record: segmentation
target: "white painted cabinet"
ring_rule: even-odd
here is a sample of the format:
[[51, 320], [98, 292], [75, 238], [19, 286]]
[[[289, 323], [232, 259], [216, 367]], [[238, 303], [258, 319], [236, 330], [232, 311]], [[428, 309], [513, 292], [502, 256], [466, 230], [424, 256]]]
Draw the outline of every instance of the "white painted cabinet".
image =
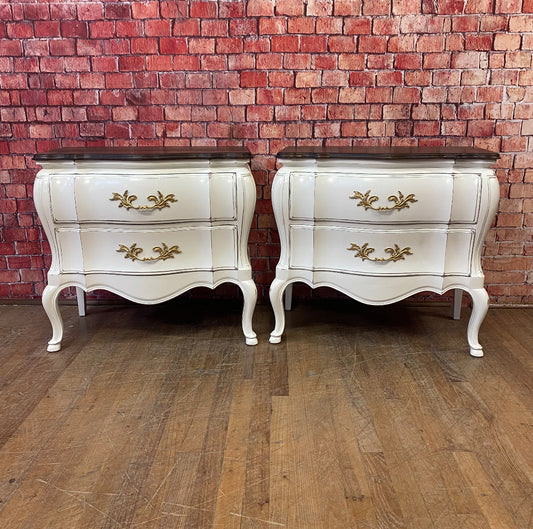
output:
[[398, 301], [421, 291], [443, 292], [460, 289], [469, 292], [473, 301], [473, 309], [468, 329], [469, 352], [474, 356], [483, 356], [477, 333], [489, 306], [481, 264], [483, 242], [496, 212], [499, 193], [497, 179], [490, 167], [499, 155], [479, 149], [341, 148], [313, 148], [286, 148], [277, 155], [281, 166], [275, 177], [272, 192], [273, 207], [281, 241], [281, 255], [269, 294], [277, 322], [269, 341], [280, 342], [285, 326], [282, 297], [286, 288], [299, 280], [312, 287], [327, 286], [342, 292], [363, 303], [381, 305]]
[[42, 167], [35, 180], [34, 197], [36, 208], [51, 246], [52, 262], [43, 296], [43, 305], [53, 327], [53, 336], [48, 345], [48, 351], [60, 350], [63, 331], [63, 325], [57, 302], [60, 291], [69, 285], [85, 291], [104, 289], [136, 302], [150, 304], [163, 302], [197, 286], [214, 288], [223, 282], [233, 282], [241, 288], [244, 298], [242, 325], [247, 344], [256, 345], [257, 339], [252, 327], [252, 318], [257, 296], [247, 250], [248, 235], [255, 206], [255, 184], [249, 168], [250, 152], [242, 148], [105, 148], [101, 149], [61, 149], [36, 155], [35, 159]]

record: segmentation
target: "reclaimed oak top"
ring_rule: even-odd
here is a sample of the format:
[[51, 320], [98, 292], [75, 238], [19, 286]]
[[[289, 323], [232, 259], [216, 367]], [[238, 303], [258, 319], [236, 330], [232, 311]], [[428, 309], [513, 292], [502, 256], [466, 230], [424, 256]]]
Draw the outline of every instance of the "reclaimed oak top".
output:
[[277, 154], [279, 159], [375, 159], [385, 159], [389, 160], [400, 159], [474, 159], [495, 160], [499, 158], [499, 153], [477, 148], [451, 147], [366, 147], [362, 146], [350, 147], [327, 147], [300, 146], [296, 147], [286, 147]]
[[75, 160], [93, 160], [136, 161], [179, 160], [202, 159], [229, 159], [250, 160], [251, 154], [246, 147], [76, 147], [74, 148], [62, 148], [35, 154], [33, 158], [36, 161]]

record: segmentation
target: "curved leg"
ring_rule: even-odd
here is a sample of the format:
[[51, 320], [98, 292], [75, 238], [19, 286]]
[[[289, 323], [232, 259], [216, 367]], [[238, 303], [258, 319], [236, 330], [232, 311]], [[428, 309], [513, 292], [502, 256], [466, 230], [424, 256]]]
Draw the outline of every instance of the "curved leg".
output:
[[47, 352], [58, 352], [61, 348], [61, 342], [63, 335], [63, 323], [58, 305], [58, 296], [61, 290], [61, 287], [48, 285], [45, 289], [42, 296], [42, 304], [52, 326], [53, 334], [52, 338], [48, 343]]
[[243, 293], [244, 301], [243, 305], [242, 324], [243, 333], [244, 333], [247, 345], [257, 345], [258, 341], [257, 336], [252, 327], [252, 318], [256, 303], [257, 297], [257, 289], [254, 281], [250, 279], [251, 280], [241, 281], [239, 285]]
[[483, 350], [478, 340], [479, 329], [487, 313], [489, 304], [489, 297], [485, 289], [481, 288], [472, 290], [469, 292], [472, 298], [472, 311], [467, 330], [468, 341], [470, 348], [470, 355], [476, 357], [483, 357]]
[[285, 325], [285, 316], [283, 304], [283, 293], [286, 286], [286, 282], [275, 278], [270, 287], [270, 299], [275, 318], [275, 327], [270, 336], [269, 342], [275, 344], [280, 343]]

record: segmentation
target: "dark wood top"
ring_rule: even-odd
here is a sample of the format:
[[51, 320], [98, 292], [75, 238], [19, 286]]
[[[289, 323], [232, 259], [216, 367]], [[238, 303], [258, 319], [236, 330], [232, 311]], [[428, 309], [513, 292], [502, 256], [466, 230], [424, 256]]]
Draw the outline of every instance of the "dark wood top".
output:
[[445, 147], [438, 148], [428, 147], [366, 147], [362, 146], [352, 147], [324, 147], [301, 146], [297, 147], [286, 147], [278, 153], [278, 159], [302, 159], [306, 158], [315, 159], [385, 159], [389, 160], [400, 159], [476, 159], [495, 160], [499, 158], [499, 153], [477, 148]]
[[69, 160], [100, 160], [133, 161], [182, 160], [199, 159], [235, 159], [250, 160], [251, 154], [246, 147], [77, 147], [75, 148], [63, 148], [35, 154], [33, 158], [36, 161]]

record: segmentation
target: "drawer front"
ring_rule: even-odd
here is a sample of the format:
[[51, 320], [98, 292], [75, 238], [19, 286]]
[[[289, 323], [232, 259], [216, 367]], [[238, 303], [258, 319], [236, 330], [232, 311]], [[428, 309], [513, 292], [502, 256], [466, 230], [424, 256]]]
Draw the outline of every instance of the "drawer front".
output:
[[79, 272], [92, 273], [101, 272], [143, 275], [191, 271], [207, 271], [237, 268], [237, 229], [233, 226], [219, 226], [215, 227], [190, 227], [146, 230], [112, 229], [56, 229], [60, 250], [60, 265], [63, 272]]
[[119, 177], [111, 175], [87, 175], [68, 178], [57, 176], [51, 176], [51, 200], [54, 219], [58, 222], [107, 222], [150, 223], [180, 221], [234, 220], [236, 216], [236, 173], [216, 173], [214, 174], [194, 174], [167, 176]]
[[[359, 175], [335, 173], [315, 173], [293, 172], [290, 176], [290, 218], [294, 220], [315, 220], [366, 223], [445, 223], [456, 221], [474, 222], [477, 216], [480, 179], [478, 175], [469, 175], [461, 178], [458, 191], [454, 194], [454, 178], [451, 174], [433, 175], [420, 175], [414, 174], [398, 176], [378, 175], [367, 177]], [[458, 203], [457, 208], [452, 204], [455, 198]]]
[[393, 229], [367, 229], [301, 226], [295, 225], [290, 228], [290, 268], [319, 271], [327, 271], [379, 276], [426, 275], [445, 275], [450, 274], [469, 275], [474, 235], [474, 230], [416, 229], [397, 230]]

